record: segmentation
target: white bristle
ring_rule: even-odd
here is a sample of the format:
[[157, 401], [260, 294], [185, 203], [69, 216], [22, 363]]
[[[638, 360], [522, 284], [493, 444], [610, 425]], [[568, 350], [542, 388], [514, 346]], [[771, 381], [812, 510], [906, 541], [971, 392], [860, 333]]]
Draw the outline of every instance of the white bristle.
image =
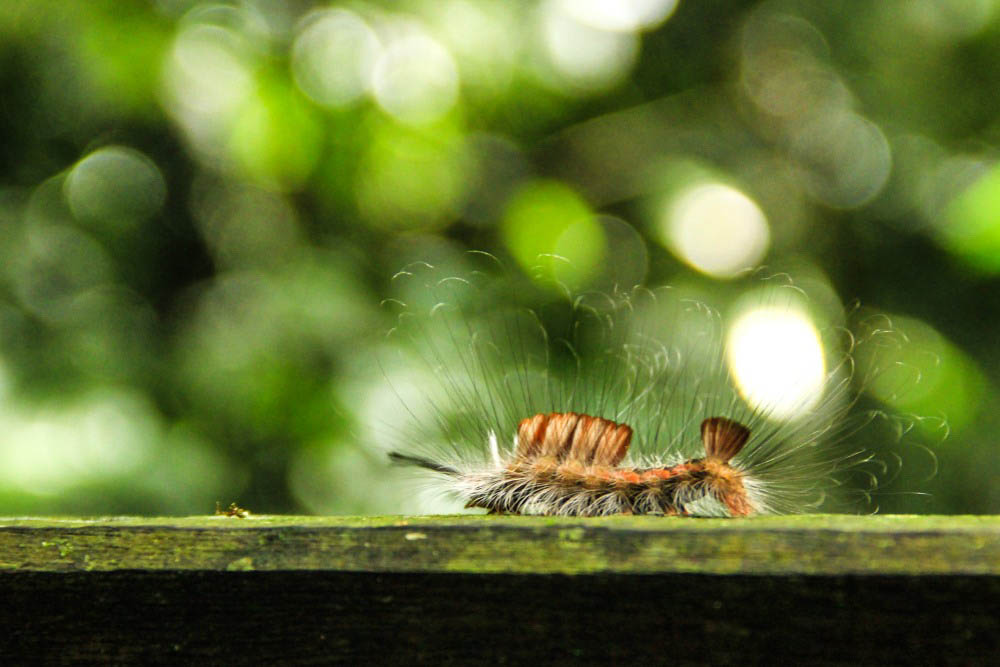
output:
[[491, 430], [489, 433], [489, 445], [492, 461], [495, 467], [501, 467], [503, 464], [500, 454], [496, 432]]

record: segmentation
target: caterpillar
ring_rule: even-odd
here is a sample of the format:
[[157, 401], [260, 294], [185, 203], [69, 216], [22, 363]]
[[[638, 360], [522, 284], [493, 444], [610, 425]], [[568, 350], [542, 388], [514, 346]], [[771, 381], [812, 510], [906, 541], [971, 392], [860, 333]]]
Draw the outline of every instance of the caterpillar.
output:
[[459, 470], [429, 460], [394, 452], [389, 455], [395, 462], [412, 464], [461, 479], [467, 487], [468, 507], [486, 508], [491, 513], [529, 514], [533, 513], [587, 516], [619, 514], [680, 514], [690, 502], [709, 496], [723, 503], [733, 516], [746, 516], [754, 512], [755, 504], [747, 489], [742, 471], [728, 464], [749, 438], [749, 430], [737, 422], [720, 417], [706, 419], [700, 425], [706, 456], [668, 467], [642, 469], [617, 467], [626, 454], [632, 435], [631, 427], [600, 418], [571, 413], [538, 414], [521, 422], [518, 429], [517, 444], [512, 460], [500, 464], [496, 469], [465, 477]]
[[[814, 333], [823, 364], [819, 375], [775, 368], [784, 396], [760, 396], [738, 376], [733, 350], [747, 345], [730, 340], [722, 312], [679, 288], [594, 291], [577, 294], [561, 285], [478, 270], [450, 274], [429, 264], [416, 264], [399, 273], [393, 282], [406, 284], [388, 304], [400, 310], [390, 335], [391, 349], [406, 356], [421, 370], [397, 413], [390, 462], [418, 468], [438, 479], [446, 493], [490, 513], [591, 516], [624, 514], [742, 516], [838, 508], [852, 497], [868, 503], [887, 464], [854, 437], [875, 420], [890, 423], [897, 438], [909, 427], [879, 409], [858, 409], [865, 388], [883, 369], [877, 363], [879, 347], [899, 344], [899, 336], [882, 320], [855, 335], [840, 320]], [[808, 301], [802, 289], [783, 276], [750, 277], [751, 305], [772, 317], [806, 314]], [[503, 308], [501, 297], [517, 293], [521, 305]], [[774, 355], [776, 351], [751, 352], [749, 357]], [[855, 363], [859, 356], [867, 361], [863, 370]]]

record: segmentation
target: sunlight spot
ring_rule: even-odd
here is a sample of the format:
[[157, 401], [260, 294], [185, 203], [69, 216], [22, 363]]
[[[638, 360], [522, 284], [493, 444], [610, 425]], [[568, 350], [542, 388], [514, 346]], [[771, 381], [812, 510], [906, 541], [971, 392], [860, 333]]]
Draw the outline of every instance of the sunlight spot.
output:
[[771, 306], [751, 310], [740, 316], [730, 329], [727, 342], [727, 355], [730, 369], [741, 395], [754, 408], [779, 419], [791, 419], [812, 408], [823, 395], [826, 371], [823, 346], [818, 331], [805, 313], [782, 307]]
[[655, 28], [671, 16], [678, 4], [678, 0], [559, 0], [561, 8], [581, 23], [604, 30], [630, 32]]
[[723, 278], [731, 277], [744, 269], [753, 267], [761, 261], [769, 247], [770, 235], [767, 219], [755, 202], [738, 190], [720, 183], [702, 183], [686, 189], [668, 204], [661, 222], [661, 231], [668, 243], [679, 257], [697, 269], [711, 276]]
[[347, 10], [336, 9], [316, 12], [307, 17], [292, 49], [292, 68], [296, 83], [303, 92], [318, 104], [333, 107], [342, 107], [353, 103], [366, 93], [371, 83], [373, 71], [381, 46], [373, 30], [357, 15]]
[[540, 16], [543, 45], [558, 84], [564, 87], [593, 91], [605, 90], [619, 83], [632, 68], [638, 56], [639, 40], [633, 32], [618, 32], [604, 29], [583, 23], [565, 10], [564, 3], [550, 2], [543, 5]]
[[376, 62], [373, 81], [373, 88], [376, 101], [390, 115], [409, 124], [419, 125], [433, 122], [448, 112], [455, 104], [458, 98], [459, 80], [457, 67], [453, 58], [446, 48], [427, 35], [415, 33], [391, 42]]

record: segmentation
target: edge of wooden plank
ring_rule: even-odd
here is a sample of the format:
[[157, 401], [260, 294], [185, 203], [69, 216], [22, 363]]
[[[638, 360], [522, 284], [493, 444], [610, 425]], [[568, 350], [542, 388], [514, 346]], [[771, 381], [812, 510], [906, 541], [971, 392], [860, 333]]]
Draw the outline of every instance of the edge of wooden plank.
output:
[[0, 573], [16, 571], [71, 572], [129, 570], [161, 571], [178, 570], [313, 570], [379, 572], [430, 572], [574, 574], [611, 573], [682, 573], [776, 575], [1000, 575], [1000, 516], [807, 515], [734, 519], [700, 519], [669, 517], [610, 517], [597, 519], [476, 515], [444, 516], [317, 517], [252, 515], [244, 519], [220, 516], [196, 517], [0, 518]]

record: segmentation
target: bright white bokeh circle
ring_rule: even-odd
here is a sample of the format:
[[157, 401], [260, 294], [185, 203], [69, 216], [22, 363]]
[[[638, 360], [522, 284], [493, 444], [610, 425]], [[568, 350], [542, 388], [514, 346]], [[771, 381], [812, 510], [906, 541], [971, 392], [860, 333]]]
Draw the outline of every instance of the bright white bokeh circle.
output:
[[719, 183], [702, 183], [684, 190], [666, 206], [661, 224], [661, 231], [668, 244], [681, 259], [700, 271], [714, 277], [728, 278], [745, 269], [754, 267], [763, 259], [770, 242], [770, 230], [764, 214], [754, 201], [735, 188]]
[[602, 30], [628, 32], [653, 29], [665, 21], [676, 9], [679, 0], [559, 0], [560, 7], [567, 13], [582, 23]]
[[415, 33], [400, 38], [389, 43], [376, 62], [372, 81], [374, 97], [381, 108], [397, 119], [405, 123], [417, 125], [433, 122], [451, 110], [457, 101], [459, 89], [459, 75], [456, 63], [448, 50], [440, 43], [427, 35]]
[[292, 47], [292, 69], [295, 80], [301, 90], [317, 103], [332, 107], [341, 107], [351, 104], [363, 96], [370, 87], [374, 66], [382, 47], [374, 31], [356, 14], [345, 9], [321, 10], [306, 19]]
[[727, 337], [727, 359], [731, 374], [740, 393], [750, 406], [776, 419], [791, 419], [814, 407], [823, 395], [826, 379], [826, 363], [821, 337], [812, 321], [804, 312], [788, 307], [768, 306], [746, 311], [732, 324]]

